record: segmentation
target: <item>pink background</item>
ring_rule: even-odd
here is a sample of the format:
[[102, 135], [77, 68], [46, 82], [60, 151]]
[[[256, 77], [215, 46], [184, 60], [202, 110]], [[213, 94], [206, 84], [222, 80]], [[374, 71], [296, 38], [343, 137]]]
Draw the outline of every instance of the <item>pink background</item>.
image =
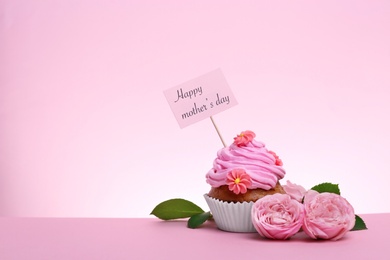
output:
[[187, 198], [207, 209], [202, 196], [209, 189], [204, 176], [210, 168], [221, 143], [210, 121], [205, 120], [183, 129], [179, 128], [163, 94], [164, 90], [220, 67], [240, 104], [215, 116], [215, 120], [227, 143], [242, 130], [251, 130], [282, 158], [288, 174], [285, 178], [308, 188], [323, 181], [339, 183], [343, 194], [354, 206], [357, 213], [390, 212], [388, 187], [389, 176], [390, 146], [390, 1], [335, 1], [119, 1], [44, 1], [0, 0], [0, 216], [147, 217], [157, 202], [174, 197]]

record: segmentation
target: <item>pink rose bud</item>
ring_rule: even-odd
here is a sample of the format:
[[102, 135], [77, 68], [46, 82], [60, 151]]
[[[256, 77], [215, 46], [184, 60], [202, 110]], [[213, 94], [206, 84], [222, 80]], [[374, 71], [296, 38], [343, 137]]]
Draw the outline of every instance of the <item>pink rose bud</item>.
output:
[[252, 221], [255, 228], [261, 236], [273, 239], [286, 239], [297, 233], [301, 228], [303, 220], [303, 205], [286, 194], [276, 194], [272, 195], [268, 195], [256, 201], [252, 208]]
[[344, 236], [347, 232], [353, 228], [355, 224], [355, 218], [354, 209], [346, 199], [337, 194], [324, 192], [325, 193], [319, 193], [310, 189], [304, 199], [304, 205], [305, 215], [302, 227], [306, 234], [315, 239], [326, 239], [337, 240]]
[[286, 185], [282, 185], [285, 192], [289, 195], [294, 199], [298, 201], [298, 202], [302, 202], [303, 198], [304, 197], [306, 193], [306, 189], [303, 186], [292, 183], [289, 181], [288, 180]]

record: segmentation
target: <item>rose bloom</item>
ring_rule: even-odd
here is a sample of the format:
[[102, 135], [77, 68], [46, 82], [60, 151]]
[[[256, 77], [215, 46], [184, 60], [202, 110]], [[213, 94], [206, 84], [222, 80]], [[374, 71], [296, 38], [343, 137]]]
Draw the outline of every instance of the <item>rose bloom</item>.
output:
[[287, 181], [286, 185], [282, 185], [285, 192], [289, 195], [294, 199], [298, 201], [298, 202], [302, 202], [303, 198], [304, 197], [306, 193], [306, 189], [303, 186], [295, 184], [289, 181]]
[[337, 240], [344, 236], [347, 232], [353, 228], [355, 224], [355, 218], [354, 209], [346, 199], [337, 194], [324, 192], [325, 193], [319, 193], [310, 189], [307, 193], [304, 199], [304, 205], [305, 215], [302, 227], [306, 234], [315, 239], [319, 238], [322, 239], [326, 239]]
[[284, 240], [296, 234], [301, 228], [303, 220], [303, 205], [286, 194], [278, 194], [268, 195], [256, 201], [252, 208], [252, 221], [255, 228], [261, 236], [273, 239], [279, 239]]

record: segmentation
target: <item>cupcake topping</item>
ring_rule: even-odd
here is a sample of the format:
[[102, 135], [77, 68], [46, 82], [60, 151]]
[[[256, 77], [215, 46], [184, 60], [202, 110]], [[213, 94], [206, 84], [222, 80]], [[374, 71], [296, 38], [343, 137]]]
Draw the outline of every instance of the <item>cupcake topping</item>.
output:
[[251, 184], [251, 179], [249, 175], [242, 169], [234, 169], [228, 173], [226, 182], [228, 186], [230, 191], [234, 192], [236, 194], [242, 193], [246, 193], [247, 191], [247, 186], [248, 188]]
[[275, 157], [275, 164], [279, 166], [283, 166], [283, 163], [279, 157], [279, 156], [276, 155], [276, 153], [272, 151], [267, 151]]
[[241, 132], [241, 134], [237, 135], [238, 136], [234, 138], [234, 144], [238, 146], [244, 146], [246, 145], [254, 139], [255, 135], [255, 133], [251, 131], [247, 130], [248, 131]]
[[277, 182], [284, 177], [285, 171], [282, 167], [283, 164], [280, 158], [273, 152], [266, 149], [265, 144], [254, 139], [255, 135], [252, 131], [245, 131], [233, 139], [235, 141], [228, 147], [220, 149], [217, 153], [217, 158], [214, 160], [213, 167], [206, 175], [207, 182], [213, 187], [218, 187], [227, 184], [230, 190], [237, 194], [244, 193], [249, 189], [253, 189], [260, 188], [266, 190], [274, 188]]

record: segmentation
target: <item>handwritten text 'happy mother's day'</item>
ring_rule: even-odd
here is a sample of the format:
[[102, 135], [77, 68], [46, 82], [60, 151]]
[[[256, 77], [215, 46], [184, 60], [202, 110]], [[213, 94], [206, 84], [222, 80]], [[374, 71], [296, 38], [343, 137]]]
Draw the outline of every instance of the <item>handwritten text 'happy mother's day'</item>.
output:
[[199, 121], [212, 116], [229, 108], [237, 104], [237, 102], [221, 70], [217, 69], [164, 91], [164, 94], [175, 117], [181, 128], [185, 127]]
[[[211, 101], [206, 97], [202, 103], [201, 105], [200, 105], [195, 102], [194, 101], [192, 109], [182, 114], [182, 119], [185, 119], [195, 115], [206, 111], [215, 107], [223, 104], [228, 105], [230, 102], [229, 96], [220, 97], [218, 93], [216, 93], [216, 98], [212, 101]], [[202, 95], [203, 91], [201, 86], [198, 87], [188, 91], [183, 91], [182, 87], [181, 89], [177, 90], [177, 98], [175, 101], [175, 103], [179, 102], [182, 98], [184, 100], [189, 98], [190, 99], [195, 98]]]

